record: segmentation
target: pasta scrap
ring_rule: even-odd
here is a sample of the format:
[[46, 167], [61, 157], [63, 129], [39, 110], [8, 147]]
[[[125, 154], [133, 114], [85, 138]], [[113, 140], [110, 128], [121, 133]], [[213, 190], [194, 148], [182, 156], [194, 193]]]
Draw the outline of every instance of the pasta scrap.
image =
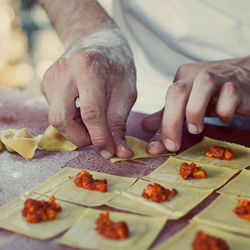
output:
[[143, 191], [141, 195], [142, 197], [146, 199], [150, 199], [155, 202], [160, 202], [167, 201], [165, 202], [169, 201], [170, 196], [171, 197], [173, 197], [177, 194], [178, 194], [177, 190], [173, 188], [172, 190], [167, 189], [160, 185], [161, 184], [155, 183], [152, 185], [153, 184], [148, 184], [146, 188]]
[[24, 203], [24, 208], [22, 209], [22, 213], [23, 217], [25, 217], [26, 222], [31, 223], [37, 223], [43, 221], [51, 220], [55, 219], [57, 213], [61, 211], [61, 207], [59, 204], [55, 203], [55, 196], [51, 196], [48, 201], [41, 200], [37, 200], [30, 198], [27, 199]]
[[193, 177], [199, 179], [203, 178], [207, 178], [206, 172], [201, 167], [197, 167], [195, 163], [191, 162], [193, 163], [189, 164], [184, 162], [182, 162], [179, 171], [179, 175], [185, 180], [186, 180], [191, 177]]
[[106, 192], [107, 190], [107, 181], [106, 179], [100, 180], [98, 179], [94, 180], [92, 175], [87, 171], [84, 170], [77, 174], [77, 175], [74, 181], [74, 182], [77, 187], [86, 189], [91, 190], [102, 192]]
[[96, 220], [96, 227], [95, 229], [98, 233], [106, 238], [113, 239], [119, 239], [123, 240], [129, 237], [129, 230], [127, 225], [125, 221], [121, 221], [115, 222], [111, 221], [109, 217], [109, 211], [105, 211], [105, 212], [100, 214], [98, 218]]
[[192, 246], [193, 250], [229, 250], [229, 248], [225, 240], [221, 239], [222, 238], [217, 238], [213, 236], [207, 234], [202, 231], [197, 231], [194, 239], [192, 243]]
[[237, 216], [250, 222], [250, 201], [248, 201], [248, 200], [244, 198], [244, 199], [241, 200], [240, 198], [238, 201], [238, 205], [233, 211]]
[[230, 160], [235, 158], [235, 156], [232, 152], [232, 151], [229, 147], [215, 146], [210, 146], [206, 148], [206, 156], [212, 158], [220, 159], [221, 160]]

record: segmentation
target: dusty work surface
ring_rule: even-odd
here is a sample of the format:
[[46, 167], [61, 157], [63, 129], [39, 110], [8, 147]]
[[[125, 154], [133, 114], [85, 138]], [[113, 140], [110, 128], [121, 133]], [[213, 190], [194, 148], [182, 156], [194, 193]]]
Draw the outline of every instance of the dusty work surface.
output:
[[[37, 151], [32, 160], [26, 160], [15, 153], [11, 153], [4, 151], [0, 153], [0, 206], [19, 196], [26, 191], [47, 179], [66, 166], [93, 170], [123, 176], [134, 177], [138, 178], [148, 174], [165, 161], [167, 157], [163, 157], [148, 159], [144, 159], [122, 162], [118, 162], [113, 164], [99, 156], [91, 146], [71, 152], [57, 152]], [[33, 95], [28, 92], [24, 92], [16, 90], [11, 91], [0, 89], [0, 130], [11, 128], [21, 128], [25, 127], [30, 130], [33, 135], [42, 134], [48, 125], [47, 117], [48, 111], [48, 107], [43, 97], [39, 95]], [[183, 145], [182, 150], [198, 142], [205, 135], [214, 138], [241, 144], [246, 146], [250, 146], [250, 131], [240, 130], [207, 125], [202, 135], [196, 136], [190, 135], [185, 131], [183, 138]], [[8, 250], [17, 249], [37, 250], [50, 249], [71, 249], [57, 244], [53, 240], [41, 241], [32, 239], [0, 229], [0, 249]], [[164, 228], [152, 246], [154, 246], [166, 239], [179, 230], [189, 222], [187, 221], [200, 211], [216, 198], [217, 194], [212, 194], [186, 216], [181, 219], [177, 220], [168, 221]], [[148, 141], [152, 134], [145, 132], [140, 125], [140, 121], [146, 115], [137, 113], [133, 113], [129, 116], [127, 135], [134, 136]]]

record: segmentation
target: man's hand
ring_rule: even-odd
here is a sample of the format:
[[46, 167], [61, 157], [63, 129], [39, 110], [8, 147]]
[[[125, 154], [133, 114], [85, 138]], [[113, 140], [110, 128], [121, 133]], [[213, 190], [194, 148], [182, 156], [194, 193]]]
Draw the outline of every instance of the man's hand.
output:
[[163, 110], [147, 117], [143, 121], [143, 126], [146, 130], [153, 131], [157, 131], [155, 135], [151, 140], [148, 146], [149, 153], [154, 154], [161, 154], [166, 148], [170, 151], [177, 151], [181, 148], [182, 131], [183, 123], [186, 117], [187, 128], [191, 134], [198, 134], [203, 131], [205, 114], [214, 114], [218, 116], [222, 122], [227, 123], [231, 121], [235, 114], [245, 116], [250, 116], [250, 58], [249, 58], [204, 62], [181, 65], [177, 71], [173, 84], [169, 88], [166, 95], [165, 106]]
[[[52, 1], [44, 0], [38, 0], [43, 4], [49, 15], [66, 48], [66, 52], [46, 72], [41, 85], [41, 90], [49, 104], [49, 122], [68, 139], [77, 146], [84, 146], [93, 144], [101, 155], [106, 158], [109, 158], [115, 154], [122, 158], [130, 158], [133, 154], [124, 141], [125, 131], [127, 118], [133, 105], [136, 100], [137, 95], [136, 86], [136, 73], [132, 53], [127, 42], [119, 30], [113, 22], [101, 8], [96, 1], [82, 0], [74, 0], [70, 1], [62, 0], [56, 0]], [[76, 99], [78, 99], [80, 110], [76, 106]]]

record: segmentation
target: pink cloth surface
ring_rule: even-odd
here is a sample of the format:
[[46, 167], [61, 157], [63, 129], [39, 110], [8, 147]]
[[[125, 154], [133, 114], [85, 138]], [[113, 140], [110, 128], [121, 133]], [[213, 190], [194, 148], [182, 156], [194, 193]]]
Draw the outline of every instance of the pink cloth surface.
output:
[[[3, 205], [44, 181], [66, 166], [104, 172], [116, 175], [139, 178], [151, 172], [167, 159], [168, 156], [148, 159], [141, 159], [122, 162], [112, 163], [98, 155], [92, 146], [70, 152], [50, 152], [37, 150], [33, 159], [29, 160], [24, 159], [16, 153], [11, 153], [4, 151], [0, 153], [0, 205]], [[30, 130], [33, 135], [42, 134], [48, 125], [47, 117], [48, 113], [48, 107], [43, 97], [39, 95], [35, 95], [25, 91], [0, 89], [0, 131], [11, 128], [21, 128], [25, 127]], [[204, 135], [214, 138], [241, 144], [246, 146], [250, 146], [250, 131], [239, 130], [237, 129], [206, 125], [204, 131], [201, 135], [190, 135], [184, 128], [183, 139], [183, 145], [181, 151], [200, 141]], [[72, 249], [55, 243], [54, 239], [43, 241], [30, 238], [0, 229], [0, 249], [9, 250], [16, 249], [38, 250], [49, 249], [53, 250], [62, 249]], [[178, 220], [169, 220], [153, 244], [152, 247], [165, 240], [185, 226], [192, 217], [198, 213], [218, 196], [214, 193], [206, 199], [184, 217]], [[145, 132], [141, 126], [141, 119], [146, 115], [141, 113], [131, 113], [127, 126], [127, 134], [148, 141], [153, 134]]]

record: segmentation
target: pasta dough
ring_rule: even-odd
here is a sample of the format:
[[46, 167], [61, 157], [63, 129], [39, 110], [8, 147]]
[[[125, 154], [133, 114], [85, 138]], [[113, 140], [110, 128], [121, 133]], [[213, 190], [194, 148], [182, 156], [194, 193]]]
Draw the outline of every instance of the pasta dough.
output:
[[230, 195], [222, 194], [204, 210], [194, 218], [194, 220], [199, 222], [219, 228], [233, 232], [238, 233], [246, 234], [246, 235], [250, 236], [250, 223], [246, 220], [239, 218], [233, 211], [233, 210], [237, 205], [237, 201], [235, 196], [234, 195]]
[[171, 219], [177, 219], [183, 216], [189, 212], [193, 208], [197, 205], [210, 194], [212, 190], [197, 189], [179, 185], [178, 186], [172, 183], [165, 183], [157, 182], [166, 188], [169, 189], [175, 188], [178, 192], [178, 194], [170, 199], [168, 202], [164, 202], [158, 203], [146, 199], [140, 196], [143, 190], [150, 182], [143, 180], [139, 180], [127, 190], [122, 192], [115, 198], [107, 202], [106, 201], [106, 205], [119, 209], [133, 212], [141, 214], [153, 216], [162, 215], [167, 215]]
[[[195, 161], [201, 163], [205, 163], [210, 165], [214, 165], [218, 166], [231, 168], [234, 169], [238, 169], [238, 170], [246, 168], [250, 163], [250, 148], [249, 148], [239, 145], [218, 140], [212, 139], [213, 138], [204, 137], [202, 141], [194, 146], [179, 154], [175, 156], [177, 158], [185, 160]], [[235, 156], [235, 158], [231, 160], [219, 160], [214, 158], [210, 158], [205, 155], [206, 149], [209, 146], [213, 146], [216, 145], [225, 147], [229, 147], [233, 150], [232, 151]]]
[[26, 222], [24, 217], [22, 216], [21, 211], [24, 206], [24, 201], [26, 198], [30, 198], [42, 200], [48, 200], [47, 196], [43, 196], [36, 194], [32, 193], [27, 197], [21, 197], [14, 200], [6, 204], [0, 208], [0, 228], [1, 228], [21, 234], [34, 238], [43, 240], [51, 238], [67, 230], [84, 211], [87, 208], [85, 208], [68, 203], [61, 201], [55, 200], [62, 208], [62, 212], [58, 213], [55, 219], [50, 221], [35, 223], [37, 224], [30, 224]]
[[31, 133], [25, 128], [19, 129], [20, 130], [15, 129], [11, 129], [0, 132], [0, 152], [4, 148], [3, 144], [9, 152], [16, 152], [25, 158], [32, 159], [35, 153], [36, 148], [39, 146], [40, 149], [52, 150], [57, 151], [72, 151], [78, 148], [69, 141], [55, 129], [50, 125], [45, 131], [45, 133], [34, 138]]
[[56, 242], [72, 247], [91, 249], [136, 249], [134, 250], [141, 249], [139, 250], [147, 249], [157, 236], [166, 222], [167, 217], [148, 217], [122, 213], [112, 212], [110, 214], [110, 219], [114, 221], [119, 221], [123, 220], [127, 223], [130, 233], [129, 238], [122, 240], [117, 240], [107, 239], [99, 235], [94, 229], [96, 226], [95, 221], [99, 216], [99, 214], [103, 211], [91, 209], [87, 209], [83, 215], [79, 219], [71, 228], [71, 229], [60, 238]]
[[174, 157], [169, 157], [167, 161], [165, 162], [158, 168], [148, 175], [143, 177], [143, 179], [156, 182], [160, 181], [164, 183], [172, 182], [178, 185], [180, 184], [192, 187], [197, 187], [205, 189], [215, 189], [221, 186], [231, 177], [235, 174], [238, 170], [221, 167], [205, 164], [199, 163], [195, 163], [207, 172], [207, 178], [201, 179], [197, 179], [193, 178], [185, 180], [179, 175], [179, 171], [181, 163], [184, 162], [191, 163], [191, 161], [183, 160], [178, 159]]
[[242, 170], [242, 172], [240, 174], [218, 191], [216, 192], [230, 194], [235, 195], [239, 195], [250, 198], [250, 171], [248, 170]]
[[1, 132], [1, 140], [2, 142], [5, 146], [8, 151], [12, 152], [16, 152], [25, 158], [30, 159], [32, 158], [34, 154], [37, 147], [37, 141], [30, 133], [26, 128], [22, 128], [24, 129], [18, 129], [20, 130], [14, 129], [6, 130]]
[[144, 141], [134, 137], [127, 136], [126, 135], [125, 140], [127, 144], [130, 148], [133, 151], [134, 155], [133, 157], [128, 159], [124, 159], [116, 157], [113, 157], [109, 160], [114, 163], [118, 161], [131, 160], [141, 158], [149, 158], [161, 156], [166, 155], [171, 155], [174, 153], [166, 152], [160, 155], [155, 156], [148, 153], [147, 150], [147, 142]]
[[49, 126], [45, 131], [41, 138], [41, 139], [38, 146], [39, 146], [40, 149], [43, 149], [55, 151], [71, 151], [77, 149], [77, 147], [69, 141], [52, 126]]
[[164, 249], [172, 250], [183, 249], [188, 250], [192, 250], [192, 242], [195, 237], [196, 232], [200, 230], [212, 236], [224, 239], [227, 243], [230, 249], [231, 250], [245, 250], [250, 249], [250, 240], [249, 238], [237, 235], [234, 235], [228, 232], [222, 231], [213, 227], [206, 225], [194, 222], [192, 222], [187, 226], [168, 240], [164, 242], [155, 248], [153, 249], [156, 250], [166, 250]]
[[118, 195], [120, 191], [126, 189], [134, 183], [136, 179], [132, 178], [123, 177], [101, 173], [87, 170], [90, 174], [92, 174], [94, 179], [107, 179], [107, 192], [103, 193], [96, 191], [92, 191], [76, 187], [74, 183], [74, 180], [77, 174], [84, 169], [78, 169], [66, 167], [55, 175], [50, 178], [32, 190], [37, 193], [49, 196], [54, 195], [59, 199], [76, 203], [88, 206], [98, 206], [102, 205], [107, 201], [113, 198]]

